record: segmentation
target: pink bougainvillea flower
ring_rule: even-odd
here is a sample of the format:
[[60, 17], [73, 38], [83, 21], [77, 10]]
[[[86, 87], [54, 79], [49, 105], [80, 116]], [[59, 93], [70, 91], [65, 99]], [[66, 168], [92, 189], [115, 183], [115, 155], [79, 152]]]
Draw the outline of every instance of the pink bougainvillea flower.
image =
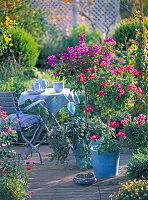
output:
[[89, 140], [99, 140], [99, 136], [98, 135], [94, 135], [90, 137], [92, 138]]
[[46, 72], [50, 72], [50, 69], [46, 69]]
[[31, 168], [27, 168], [28, 171], [32, 169]]
[[34, 165], [36, 165], [36, 162], [33, 162]]
[[31, 195], [32, 194], [35, 192], [31, 191]]
[[26, 87], [22, 87], [23, 91], [25, 88]]
[[0, 106], [0, 110], [2, 107], [3, 106]]

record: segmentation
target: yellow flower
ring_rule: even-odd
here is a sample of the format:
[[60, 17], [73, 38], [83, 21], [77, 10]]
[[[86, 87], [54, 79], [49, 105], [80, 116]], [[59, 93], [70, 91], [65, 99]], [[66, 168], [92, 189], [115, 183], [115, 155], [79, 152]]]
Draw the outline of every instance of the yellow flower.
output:
[[4, 39], [5, 38], [8, 36], [4, 35]]
[[138, 192], [137, 192], [134, 194], [138, 195]]
[[9, 45], [10, 47], [13, 46], [13, 43], [10, 43]]
[[142, 28], [144, 29], [142, 30], [146, 32], [148, 30], [146, 28]]
[[9, 43], [11, 40], [11, 38], [5, 37], [5, 42]]
[[17, 21], [15, 20], [12, 22], [15, 23]]
[[10, 20], [9, 23], [12, 24], [13, 24], [13, 20]]
[[146, 190], [148, 190], [148, 186], [146, 186]]
[[5, 18], [8, 22], [10, 19], [7, 15]]
[[12, 27], [12, 25], [10, 25], [7, 27], [11, 29]]
[[7, 21], [5, 21], [5, 25], [8, 26], [9, 24], [9, 22]]
[[113, 196], [112, 193], [109, 197], [110, 198], [114, 197]]
[[146, 47], [146, 45], [142, 45], [142, 48], [145, 49]]
[[2, 21], [1, 24], [2, 25], [3, 25]]
[[146, 38], [147, 37], [143, 35], [143, 39], [145, 40]]

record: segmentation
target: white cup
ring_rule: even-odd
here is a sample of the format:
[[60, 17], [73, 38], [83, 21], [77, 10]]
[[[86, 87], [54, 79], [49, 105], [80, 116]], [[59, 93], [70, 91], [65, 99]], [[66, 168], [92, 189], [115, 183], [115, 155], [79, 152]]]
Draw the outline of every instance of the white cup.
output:
[[32, 83], [31, 84], [31, 89], [34, 90], [40, 90], [40, 83], [38, 82], [34, 82]]
[[64, 88], [64, 82], [53, 82], [53, 87], [56, 92], [61, 92]]

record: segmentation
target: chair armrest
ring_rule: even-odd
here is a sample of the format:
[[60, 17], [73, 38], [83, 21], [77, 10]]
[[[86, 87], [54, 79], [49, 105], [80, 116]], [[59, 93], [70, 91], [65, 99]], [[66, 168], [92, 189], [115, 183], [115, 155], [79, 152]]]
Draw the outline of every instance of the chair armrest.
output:
[[44, 103], [45, 105], [45, 101], [43, 100], [39, 100], [29, 105], [22, 109], [24, 110], [21, 111], [25, 112], [32, 108], [33, 107], [39, 104], [43, 105], [40, 103]]

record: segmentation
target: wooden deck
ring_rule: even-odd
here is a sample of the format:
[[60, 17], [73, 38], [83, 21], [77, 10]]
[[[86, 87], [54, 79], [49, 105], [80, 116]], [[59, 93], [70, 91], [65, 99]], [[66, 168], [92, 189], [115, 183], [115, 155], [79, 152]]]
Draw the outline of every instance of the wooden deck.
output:
[[[31, 199], [34, 200], [109, 200], [109, 195], [114, 193], [113, 192], [118, 190], [120, 183], [125, 181], [125, 176], [124, 174], [126, 170], [125, 168], [127, 163], [133, 154], [127, 149], [124, 149], [123, 153], [121, 153], [119, 173], [117, 177], [111, 178], [99, 178], [97, 183], [90, 186], [86, 186], [76, 185], [73, 181], [73, 177], [77, 174], [82, 172], [83, 173], [93, 172], [93, 170], [91, 169], [83, 172], [76, 166], [75, 159], [72, 152], [70, 154], [67, 160], [64, 164], [60, 164], [56, 165], [56, 162], [50, 162], [48, 155], [51, 151], [47, 145], [41, 146], [41, 150], [44, 162], [44, 165], [37, 165], [33, 167], [30, 164], [32, 171], [31, 177], [29, 181], [31, 184], [31, 191], [35, 191]], [[33, 156], [34, 159], [37, 155], [35, 152]], [[19, 152], [20, 147], [15, 148]]]

